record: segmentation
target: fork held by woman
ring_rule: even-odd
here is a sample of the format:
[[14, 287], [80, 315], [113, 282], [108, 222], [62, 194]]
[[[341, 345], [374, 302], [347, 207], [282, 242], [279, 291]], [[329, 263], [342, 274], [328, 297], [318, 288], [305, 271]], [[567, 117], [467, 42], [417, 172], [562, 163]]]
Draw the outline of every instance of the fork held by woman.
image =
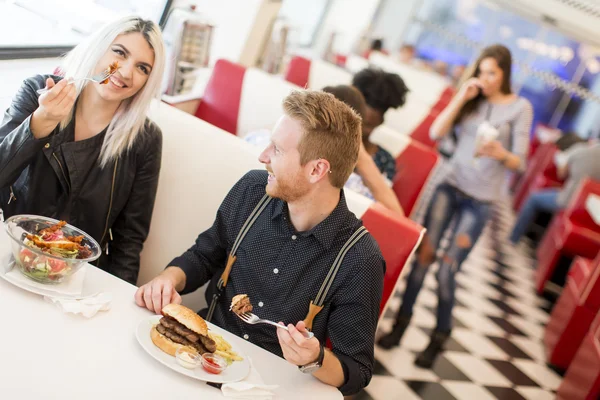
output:
[[[111, 73], [109, 70], [104, 70], [104, 71], [100, 73], [89, 78], [88, 77], [75, 80], [71, 78], [68, 78], [68, 80], [67, 84], [75, 83], [75, 82], [83, 80], [88, 80], [96, 83], [100, 83], [104, 81], [114, 74], [115, 71]], [[41, 89], [40, 89], [36, 91], [40, 95], [48, 92], [52, 87], [48, 87]]]

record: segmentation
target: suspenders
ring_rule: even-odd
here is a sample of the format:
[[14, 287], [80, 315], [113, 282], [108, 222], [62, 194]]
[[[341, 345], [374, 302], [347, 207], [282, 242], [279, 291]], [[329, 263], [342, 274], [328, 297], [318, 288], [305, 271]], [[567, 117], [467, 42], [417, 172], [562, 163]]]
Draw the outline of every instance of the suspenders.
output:
[[215, 308], [224, 289], [227, 284], [230, 272], [236, 260], [236, 254], [238, 247], [254, 223], [272, 199], [266, 193], [253, 210], [243, 225], [237, 236], [227, 261], [225, 269], [219, 280], [207, 314], [207, 320], [211, 322]]
[[322, 284], [320, 289], [315, 299], [310, 304], [308, 313], [304, 321], [307, 329], [312, 330], [314, 318], [323, 308], [325, 299], [341, 265], [346, 254], [364, 235], [368, 233], [367, 229], [363, 225], [354, 232], [341, 249], [329, 270], [329, 272]]
[[[346, 254], [368, 231], [363, 225], [356, 230], [342, 247], [334, 261], [316, 297], [310, 304], [308, 313], [304, 321], [308, 330], [312, 330], [313, 323], [314, 319], [324, 306], [325, 299], [331, 287]], [[253, 210], [243, 225], [236, 239], [229, 255], [225, 269], [219, 280], [207, 314], [207, 320], [211, 321], [217, 304], [222, 293], [227, 284], [232, 267], [236, 260], [236, 253], [239, 246], [252, 226], [270, 202], [272, 198], [265, 194]]]

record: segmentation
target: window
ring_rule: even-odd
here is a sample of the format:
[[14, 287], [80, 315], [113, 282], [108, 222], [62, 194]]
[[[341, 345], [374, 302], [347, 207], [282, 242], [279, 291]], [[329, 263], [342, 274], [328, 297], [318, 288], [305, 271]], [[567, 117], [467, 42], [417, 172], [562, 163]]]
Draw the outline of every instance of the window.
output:
[[166, 0], [0, 0], [0, 58], [19, 58], [19, 56], [47, 56], [54, 48], [55, 56], [80, 42], [82, 38], [88, 35], [104, 23], [122, 16], [135, 14], [147, 19], [151, 19], [159, 23], [165, 11], [172, 1]]

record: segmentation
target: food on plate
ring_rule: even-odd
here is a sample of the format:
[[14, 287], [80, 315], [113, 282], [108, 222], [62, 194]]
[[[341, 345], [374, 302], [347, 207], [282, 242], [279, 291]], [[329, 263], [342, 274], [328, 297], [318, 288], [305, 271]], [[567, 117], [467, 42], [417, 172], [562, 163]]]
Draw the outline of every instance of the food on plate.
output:
[[225, 359], [229, 365], [230, 364], [235, 361], [241, 361], [244, 359], [237, 354], [237, 353], [232, 350], [232, 347], [222, 336], [212, 332], [207, 333], [211, 339], [216, 343], [217, 348], [214, 354], [218, 355]]
[[178, 349], [183, 348], [196, 354], [212, 353], [217, 351], [217, 345], [214, 340], [209, 337], [207, 325], [203, 318], [190, 309], [184, 306], [176, 304], [169, 304], [162, 309], [163, 316], [155, 326], [151, 330], [151, 340], [156, 346], [166, 353], [175, 356]]
[[233, 297], [231, 303], [230, 310], [238, 315], [246, 313], [252, 312], [253, 307], [247, 294], [241, 294]]
[[176, 358], [178, 363], [185, 368], [189, 369], [193, 369], [200, 365], [200, 356], [194, 351], [188, 350], [183, 346], [176, 350]]
[[48, 228], [43, 229], [34, 234], [26, 234], [23, 242], [26, 247], [22, 249], [19, 254], [19, 261], [23, 268], [23, 272], [34, 279], [42, 281], [46, 280], [55, 281], [59, 281], [70, 273], [71, 263], [56, 258], [40, 256], [29, 249], [35, 249], [52, 256], [64, 259], [86, 259], [92, 256], [93, 253], [89, 246], [82, 244], [83, 236], [68, 236], [63, 232], [66, 222], [61, 220], [60, 222]]
[[203, 367], [208, 373], [215, 374], [219, 374], [227, 368], [228, 362], [220, 356], [214, 354], [206, 353], [202, 354], [201, 363]]
[[[109, 76], [115, 73], [119, 68], [118, 62], [115, 61], [109, 65], [105, 71], [105, 73], [109, 74]], [[106, 84], [109, 82], [109, 78], [106, 79], [99, 83], [101, 84]]]
[[27, 234], [24, 243], [31, 248], [36, 248], [51, 255], [64, 258], [75, 259], [82, 259], [89, 258], [92, 253], [90, 247], [86, 245], [82, 245], [83, 236], [66, 236], [62, 229], [66, 224], [65, 220], [60, 222], [48, 228], [38, 231], [37, 234]]

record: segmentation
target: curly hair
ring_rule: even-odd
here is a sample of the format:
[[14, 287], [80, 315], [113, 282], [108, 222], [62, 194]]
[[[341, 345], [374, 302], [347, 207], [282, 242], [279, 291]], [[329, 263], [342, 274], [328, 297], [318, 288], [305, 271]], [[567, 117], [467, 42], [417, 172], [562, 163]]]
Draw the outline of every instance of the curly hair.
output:
[[390, 108], [397, 108], [405, 104], [407, 93], [410, 91], [400, 76], [396, 74], [386, 72], [380, 69], [373, 68], [369, 68], [361, 71], [354, 75], [352, 83], [363, 95], [368, 106], [379, 111], [383, 114]]

